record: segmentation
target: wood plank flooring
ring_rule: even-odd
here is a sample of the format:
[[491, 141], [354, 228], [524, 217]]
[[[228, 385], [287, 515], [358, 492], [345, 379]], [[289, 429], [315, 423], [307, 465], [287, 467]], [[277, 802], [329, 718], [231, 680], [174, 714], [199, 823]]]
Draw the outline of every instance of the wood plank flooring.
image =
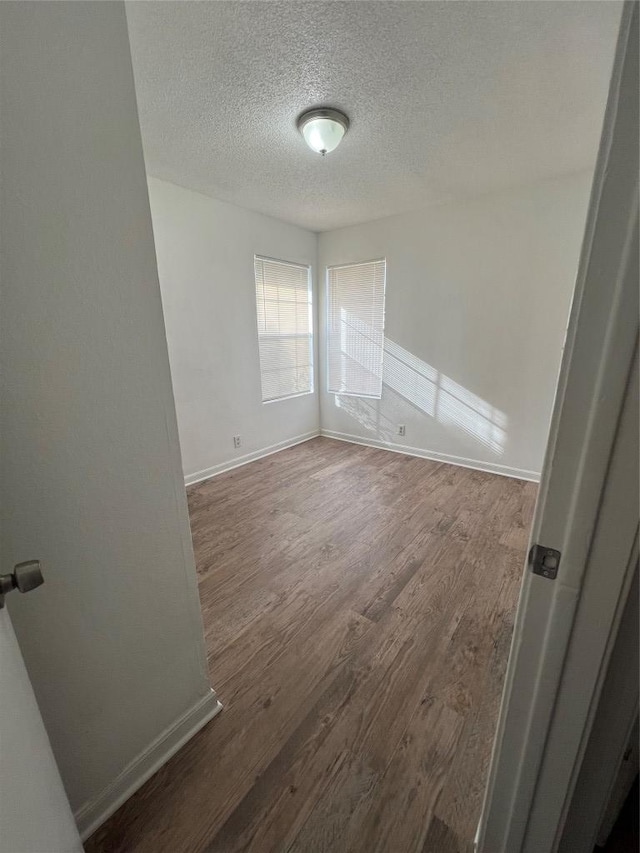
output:
[[188, 853], [468, 853], [477, 826], [536, 493], [534, 484], [320, 437], [189, 488], [188, 495], [211, 677], [224, 709], [100, 828], [85, 845], [88, 852]]

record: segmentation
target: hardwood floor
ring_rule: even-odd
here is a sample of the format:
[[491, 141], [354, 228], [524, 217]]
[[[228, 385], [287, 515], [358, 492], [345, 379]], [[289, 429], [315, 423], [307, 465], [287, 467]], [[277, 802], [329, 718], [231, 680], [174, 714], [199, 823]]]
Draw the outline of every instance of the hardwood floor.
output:
[[187, 489], [211, 675], [224, 709], [87, 841], [87, 851], [302, 853], [464, 853], [471, 850], [491, 748], [536, 491], [535, 484], [319, 437]]

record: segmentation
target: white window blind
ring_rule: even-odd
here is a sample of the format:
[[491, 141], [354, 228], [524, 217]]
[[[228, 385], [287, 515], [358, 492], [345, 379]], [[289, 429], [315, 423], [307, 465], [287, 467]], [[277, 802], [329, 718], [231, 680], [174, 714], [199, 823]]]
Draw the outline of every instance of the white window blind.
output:
[[313, 359], [312, 296], [310, 268], [306, 266], [255, 256], [255, 274], [257, 318], [262, 395], [262, 401], [266, 402], [311, 392], [313, 388]]
[[328, 307], [327, 330], [328, 364], [328, 392], [380, 398], [382, 390], [382, 370], [383, 362], [386, 261], [384, 259], [327, 268]]

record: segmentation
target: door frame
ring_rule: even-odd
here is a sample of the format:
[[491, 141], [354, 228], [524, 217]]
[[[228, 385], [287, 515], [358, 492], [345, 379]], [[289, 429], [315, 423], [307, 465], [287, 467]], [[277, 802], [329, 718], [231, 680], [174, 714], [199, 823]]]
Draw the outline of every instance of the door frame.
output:
[[[613, 521], [609, 542], [619, 541], [605, 573], [596, 574], [594, 546], [615, 443], [637, 353], [638, 308], [638, 2], [625, 2], [593, 186], [531, 539], [563, 554], [555, 581], [525, 571], [488, 782], [477, 838], [479, 853], [547, 853], [557, 847], [633, 571], [630, 555], [638, 524], [637, 499], [621, 503], [620, 514]], [[632, 488], [631, 477], [637, 485], [637, 465], [629, 464], [624, 489]], [[588, 645], [583, 623], [587, 614], [597, 614], [597, 624], [591, 623]]]

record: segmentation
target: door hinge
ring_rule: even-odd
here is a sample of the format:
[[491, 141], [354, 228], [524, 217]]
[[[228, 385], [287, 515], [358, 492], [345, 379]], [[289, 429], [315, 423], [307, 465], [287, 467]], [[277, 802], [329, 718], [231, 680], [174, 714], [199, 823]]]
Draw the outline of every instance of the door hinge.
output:
[[561, 556], [561, 552], [552, 548], [544, 546], [538, 544], [534, 544], [529, 553], [529, 562], [533, 573], [549, 579], [556, 579]]

